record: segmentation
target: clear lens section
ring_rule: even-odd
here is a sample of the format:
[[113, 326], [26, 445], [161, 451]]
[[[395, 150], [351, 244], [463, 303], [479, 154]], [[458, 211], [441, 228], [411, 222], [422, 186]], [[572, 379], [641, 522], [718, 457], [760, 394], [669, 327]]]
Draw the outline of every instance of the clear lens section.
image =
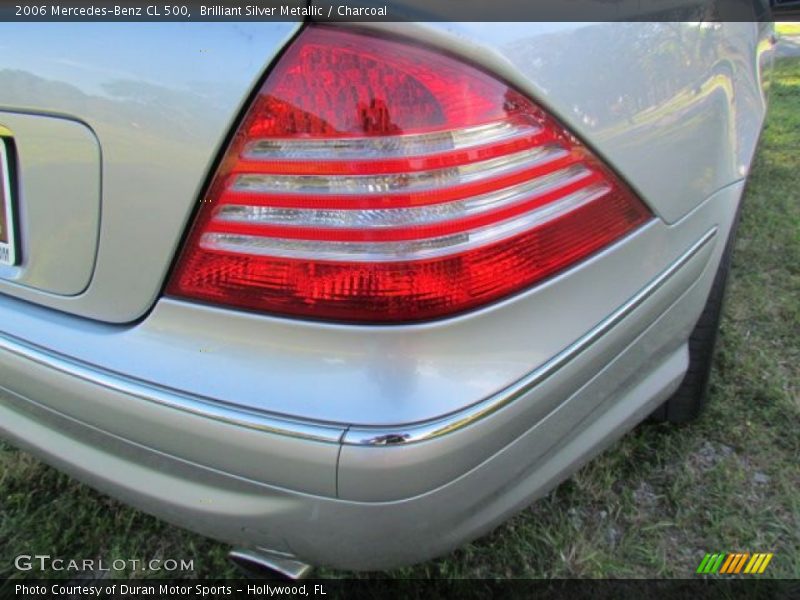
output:
[[465, 252], [479, 246], [497, 242], [531, 228], [543, 225], [599, 198], [611, 191], [609, 186], [602, 184], [588, 187], [520, 216], [485, 227], [451, 235], [400, 242], [351, 242], [303, 240], [220, 233], [205, 233], [199, 243], [203, 249], [237, 253], [299, 259], [362, 262], [388, 262], [421, 260]]
[[547, 145], [483, 161], [471, 163], [460, 167], [384, 175], [344, 176], [245, 174], [238, 175], [231, 187], [232, 191], [268, 194], [362, 195], [396, 193], [415, 193], [455, 186], [533, 168], [568, 155], [568, 151], [558, 145]]
[[382, 159], [426, 156], [454, 150], [463, 150], [516, 140], [537, 135], [542, 132], [542, 128], [532, 123], [501, 121], [467, 128], [422, 134], [368, 137], [348, 137], [325, 139], [262, 139], [247, 143], [243, 156], [251, 160], [304, 160]]
[[215, 217], [217, 221], [265, 225], [358, 229], [373, 229], [432, 224], [468, 217], [514, 206], [538, 196], [578, 182], [590, 176], [593, 172], [584, 166], [576, 165], [529, 181], [522, 184], [462, 200], [418, 207], [379, 209], [350, 209], [342, 210], [320, 209], [305, 209], [240, 205], [222, 205]]

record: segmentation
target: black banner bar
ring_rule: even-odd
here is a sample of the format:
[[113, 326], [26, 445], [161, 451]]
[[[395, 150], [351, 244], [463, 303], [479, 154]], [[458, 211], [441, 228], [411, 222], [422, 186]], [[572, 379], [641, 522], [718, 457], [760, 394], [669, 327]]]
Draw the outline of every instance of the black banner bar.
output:
[[0, 580], [0, 595], [1, 599], [69, 598], [73, 599], [96, 598], [130, 599], [139, 598], [196, 598], [201, 599], [234, 598], [316, 598], [321, 600], [417, 598], [421, 599], [456, 598], [466, 600], [481, 598], [529, 598], [561, 600], [605, 600], [653, 598], [730, 599], [768, 600], [797, 598], [800, 593], [800, 582], [787, 580], [715, 578], [706, 579], [699, 577], [691, 580], [481, 580], [343, 579], [287, 581], [246, 579], [236, 580], [101, 580], [82, 579], [62, 580]]
[[466, 22], [571, 21], [766, 21], [783, 18], [784, 5], [774, 12], [770, 8], [770, 0], [218, 0], [126, 1], [47, 0], [38, 2], [0, 2], [0, 21], [39, 22], [102, 21], [131, 22], [294, 21], [306, 19], [323, 22], [461, 21]]

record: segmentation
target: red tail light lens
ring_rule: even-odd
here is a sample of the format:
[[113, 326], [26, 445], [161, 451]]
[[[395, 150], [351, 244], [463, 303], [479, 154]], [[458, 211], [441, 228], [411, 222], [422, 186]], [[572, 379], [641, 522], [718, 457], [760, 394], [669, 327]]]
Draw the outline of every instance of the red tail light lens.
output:
[[432, 318], [464, 311], [512, 294], [594, 253], [651, 218], [646, 208], [599, 160], [534, 103], [489, 74], [449, 56], [411, 44], [330, 28], [308, 27], [276, 64], [240, 125], [206, 195], [167, 291], [173, 295], [282, 314], [366, 322], [401, 322]]

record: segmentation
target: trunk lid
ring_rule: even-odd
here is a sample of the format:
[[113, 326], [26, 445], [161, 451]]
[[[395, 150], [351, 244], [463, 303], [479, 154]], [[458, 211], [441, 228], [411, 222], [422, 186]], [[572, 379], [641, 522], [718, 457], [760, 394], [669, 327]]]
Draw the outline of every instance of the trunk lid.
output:
[[20, 260], [16, 266], [0, 265], [0, 292], [74, 314], [110, 322], [127, 323], [144, 315], [159, 295], [188, 219], [192, 216], [208, 174], [241, 108], [276, 54], [296, 32], [299, 22], [261, 23], [152, 23], [146, 30], [123, 23], [0, 23], [0, 36], [5, 47], [15, 49], [0, 57], [0, 124], [15, 137], [13, 144], [19, 159], [16, 170]]

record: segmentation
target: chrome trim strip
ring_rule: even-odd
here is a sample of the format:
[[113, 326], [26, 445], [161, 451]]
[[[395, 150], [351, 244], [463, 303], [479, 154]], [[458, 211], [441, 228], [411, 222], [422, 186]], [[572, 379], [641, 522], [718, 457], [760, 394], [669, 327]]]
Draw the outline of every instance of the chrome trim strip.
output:
[[[154, 384], [147, 383], [96, 367], [72, 360], [0, 333], [0, 351], [6, 351], [25, 359], [96, 386], [206, 418], [213, 419], [223, 423], [257, 430], [272, 434], [304, 439], [317, 442], [339, 443], [345, 430], [345, 426], [336, 426], [278, 417], [239, 407], [213, 399], [194, 396]], [[54, 408], [47, 404], [41, 404], [48, 408]]]
[[342, 445], [361, 446], [381, 446], [416, 443], [431, 440], [464, 428], [496, 412], [514, 401], [548, 378], [618, 324], [660, 288], [717, 234], [717, 226], [710, 230], [665, 270], [617, 310], [578, 340], [529, 374], [496, 394], [465, 409], [437, 419], [416, 424], [393, 427], [375, 427], [353, 426], [348, 429], [342, 440]]
[[718, 233], [716, 226], [710, 230], [665, 270], [622, 306], [584, 336], [543, 365], [495, 395], [462, 410], [437, 419], [409, 425], [373, 427], [337, 425], [280, 417], [238, 407], [209, 398], [193, 396], [167, 388], [130, 378], [76, 361], [0, 333], [0, 349], [94, 385], [220, 422], [279, 435], [321, 442], [363, 446], [380, 446], [415, 443], [434, 439], [468, 426], [494, 413], [515, 400], [550, 376], [612, 328], [639, 306], [699, 252]]

